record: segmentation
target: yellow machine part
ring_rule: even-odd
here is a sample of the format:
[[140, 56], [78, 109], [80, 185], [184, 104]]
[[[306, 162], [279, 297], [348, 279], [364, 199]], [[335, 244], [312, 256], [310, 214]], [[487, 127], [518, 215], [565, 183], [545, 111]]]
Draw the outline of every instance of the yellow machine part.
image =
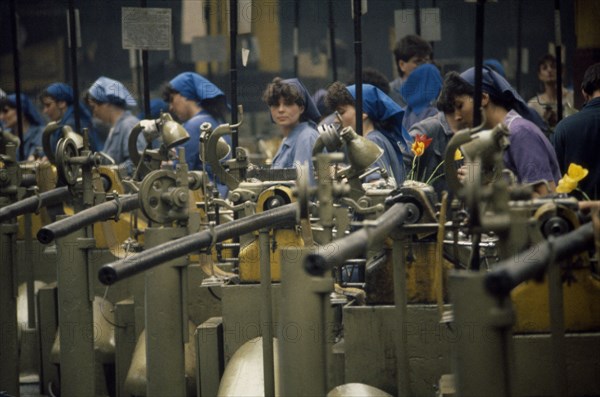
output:
[[[292, 247], [304, 247], [304, 243], [299, 232], [293, 229], [280, 229], [273, 231], [273, 235], [271, 239], [270, 253], [271, 275], [272, 281], [280, 281], [280, 249]], [[260, 254], [258, 237], [250, 243], [243, 247], [240, 253], [239, 272], [240, 282], [260, 282]], [[275, 243], [275, 250], [273, 248]]]
[[[589, 268], [572, 270], [572, 277], [574, 281], [569, 282], [563, 281], [563, 298], [565, 327], [567, 331], [600, 331], [600, 280], [592, 275]], [[550, 332], [548, 293], [548, 285], [547, 278], [541, 283], [530, 281], [522, 284], [513, 290], [511, 296], [516, 314], [516, 323], [513, 329], [517, 333]]]

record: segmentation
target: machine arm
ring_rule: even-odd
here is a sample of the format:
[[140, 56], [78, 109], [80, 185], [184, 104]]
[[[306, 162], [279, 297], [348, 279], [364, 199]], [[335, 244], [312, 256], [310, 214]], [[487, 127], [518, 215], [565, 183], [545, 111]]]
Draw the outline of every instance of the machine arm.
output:
[[511, 290], [521, 283], [530, 279], [537, 277], [542, 274], [546, 267], [569, 258], [573, 255], [585, 250], [590, 249], [594, 247], [594, 232], [592, 222], [590, 222], [573, 231], [558, 237], [550, 239], [534, 246], [523, 255], [524, 260], [518, 262], [514, 257], [497, 264], [495, 269], [486, 274], [485, 281], [485, 288], [492, 294], [499, 296], [505, 296], [509, 294]]
[[210, 230], [204, 230], [149, 249], [138, 254], [101, 267], [98, 275], [101, 282], [106, 285], [110, 285], [125, 278], [135, 275], [165, 262], [209, 247], [214, 243], [267, 227], [284, 224], [296, 224], [298, 208], [296, 203], [292, 203], [253, 215], [219, 225]]
[[138, 194], [131, 194], [91, 207], [66, 218], [59, 220], [40, 229], [37, 234], [38, 240], [44, 244], [48, 244], [56, 239], [72, 233], [81, 228], [94, 224], [95, 222], [104, 221], [112, 218], [123, 212], [128, 212], [133, 210], [139, 208]]
[[70, 196], [70, 193], [68, 187], [64, 186], [36, 195], [27, 198], [1, 208], [0, 211], [0, 222], [3, 222], [9, 219], [28, 213], [36, 211], [40, 208], [56, 204], [62, 202]]

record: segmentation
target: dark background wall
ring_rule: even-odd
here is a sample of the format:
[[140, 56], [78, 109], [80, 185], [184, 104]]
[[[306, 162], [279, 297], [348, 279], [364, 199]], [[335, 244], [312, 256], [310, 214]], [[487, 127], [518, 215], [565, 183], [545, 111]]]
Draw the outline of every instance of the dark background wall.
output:
[[[444, 72], [454, 69], [460, 70], [472, 66], [474, 54], [475, 4], [459, 0], [369, 0], [367, 13], [362, 18], [363, 40], [363, 65], [380, 69], [391, 81], [396, 75], [391, 49], [393, 45], [394, 10], [439, 7], [441, 16], [441, 41], [434, 42], [434, 57]], [[519, 90], [526, 99], [532, 96], [538, 88], [536, 69], [537, 60], [548, 51], [549, 44], [554, 42], [554, 0], [500, 0], [485, 5], [484, 57], [501, 59], [510, 70], [516, 69], [515, 64], [509, 60], [509, 48], [517, 48], [519, 25], [521, 30], [521, 46], [529, 52], [526, 71], [520, 77]], [[69, 51], [66, 47], [66, 20], [67, 0], [15, 0], [19, 18], [21, 55], [21, 76], [23, 89], [33, 95], [55, 79], [68, 81], [70, 77]], [[140, 6], [140, 1], [128, 0], [74, 0], [75, 7], [80, 9], [83, 45], [78, 57], [80, 89], [84, 89], [100, 75], [106, 75], [131, 84], [134, 72], [130, 69], [129, 52], [121, 48], [121, 6]], [[281, 52], [281, 70], [276, 72], [262, 72], [256, 64], [240, 69], [239, 82], [241, 94], [240, 102], [246, 104], [248, 110], [264, 110], [260, 97], [261, 88], [277, 74], [287, 77], [292, 76], [294, 61], [292, 47], [294, 16], [294, 0], [283, 0], [269, 3], [278, 5], [279, 23], [278, 33]], [[149, 56], [150, 83], [155, 96], [162, 84], [182, 70], [193, 70], [195, 66], [190, 57], [190, 46], [180, 42], [182, 4], [180, 0], [147, 0], [148, 7], [164, 7], [173, 9], [174, 48], [172, 53], [165, 51], [152, 51]], [[299, 33], [299, 50], [316, 56], [328, 51], [328, 23], [327, 0], [301, 0], [300, 4]], [[339, 79], [345, 80], [351, 77], [354, 69], [353, 28], [350, 0], [334, 0], [337, 62], [339, 66]], [[0, 42], [0, 87], [9, 92], [14, 88], [14, 76], [12, 66], [12, 39], [10, 25], [9, 1], [1, 1]], [[562, 32], [566, 55], [566, 81], [569, 85], [573, 80], [573, 55], [576, 45], [573, 1], [562, 0]], [[305, 77], [301, 69], [299, 74], [312, 91], [325, 86], [331, 81], [331, 71], [320, 77]], [[212, 78], [225, 92], [229, 90], [228, 65], [223, 64], [213, 71]], [[212, 1], [213, 6], [224, 7], [225, 1]], [[258, 18], [254, 23], [269, 23], [264, 19]], [[510, 76], [511, 83], [516, 84], [516, 76]]]

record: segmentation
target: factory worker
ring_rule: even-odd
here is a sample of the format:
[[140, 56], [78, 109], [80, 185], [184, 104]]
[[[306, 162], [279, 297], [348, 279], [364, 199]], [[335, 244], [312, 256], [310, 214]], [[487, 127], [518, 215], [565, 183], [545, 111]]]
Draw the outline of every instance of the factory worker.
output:
[[[45, 124], [45, 121], [39, 113], [30, 99], [26, 95], [21, 94], [22, 125], [23, 131], [21, 144], [24, 150], [24, 157], [21, 157], [20, 150], [17, 150], [17, 161], [31, 161], [38, 157], [43, 156], [42, 145], [42, 137]], [[3, 124], [5, 128], [10, 129], [12, 135], [17, 136], [18, 121], [17, 114], [16, 94], [10, 94], [0, 100], [0, 120]]]

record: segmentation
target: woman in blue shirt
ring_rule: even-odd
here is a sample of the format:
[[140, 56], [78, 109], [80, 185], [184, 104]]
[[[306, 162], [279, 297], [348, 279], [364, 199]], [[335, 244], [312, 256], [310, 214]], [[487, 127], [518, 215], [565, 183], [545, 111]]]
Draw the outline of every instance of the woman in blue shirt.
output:
[[298, 168], [303, 165], [307, 165], [309, 170], [309, 182], [314, 185], [314, 176], [312, 160], [312, 149], [319, 135], [315, 127], [321, 116], [308, 91], [297, 78], [284, 80], [277, 77], [267, 87], [263, 95], [263, 100], [269, 107], [272, 121], [277, 125], [283, 136], [283, 141], [273, 159], [271, 169]]
[[[384, 169], [393, 180], [397, 187], [403, 184], [405, 177], [401, 147], [408, 144], [402, 134], [402, 120], [404, 112], [400, 106], [379, 89], [369, 84], [362, 84], [363, 98], [363, 135], [369, 140], [375, 143], [384, 150], [384, 153], [374, 165]], [[341, 115], [343, 127], [350, 126], [356, 130], [355, 105], [356, 85], [346, 87], [343, 83], [335, 82], [328, 88], [326, 103], [330, 109], [334, 109]], [[380, 178], [380, 174], [374, 173], [367, 178], [368, 182]]]
[[[23, 142], [20, 142], [24, 149], [24, 157], [20, 157], [20, 150], [17, 151], [17, 161], [24, 161], [32, 160], [37, 156], [43, 156], [42, 147], [42, 138], [45, 122], [29, 98], [23, 94], [20, 95], [22, 111]], [[10, 129], [13, 135], [17, 136], [17, 130], [18, 126], [16, 104], [16, 94], [12, 94], [0, 100], [0, 119], [6, 128]]]

